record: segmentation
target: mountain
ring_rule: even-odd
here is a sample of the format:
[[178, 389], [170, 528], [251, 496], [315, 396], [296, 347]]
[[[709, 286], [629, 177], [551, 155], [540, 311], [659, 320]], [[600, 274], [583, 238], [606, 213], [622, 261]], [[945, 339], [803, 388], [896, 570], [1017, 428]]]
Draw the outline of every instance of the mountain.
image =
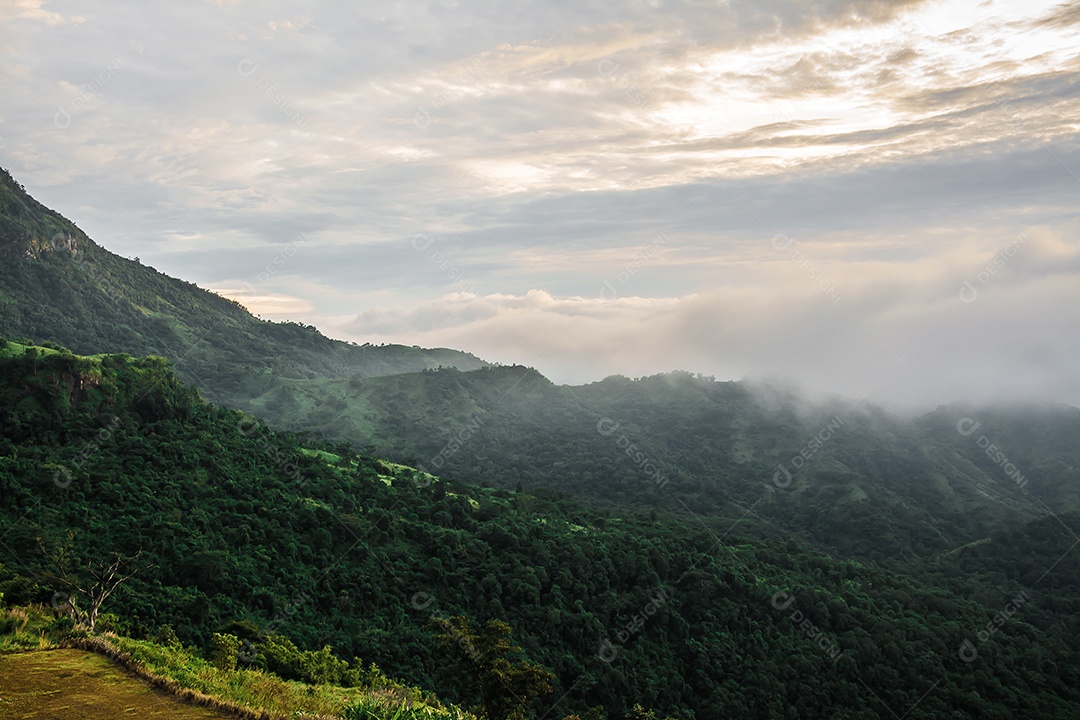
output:
[[[390, 674], [457, 700], [446, 653], [433, 642], [432, 619], [457, 614], [509, 622], [529, 658], [555, 672], [557, 686], [535, 711], [555, 718], [601, 706], [614, 717], [628, 717], [635, 702], [679, 718], [877, 718], [883, 705], [912, 720], [959, 716], [1057, 718], [1080, 714], [1080, 667], [1072, 644], [1077, 614], [1055, 615], [1054, 607], [1077, 609], [1079, 568], [1066, 543], [1080, 519], [1062, 515], [1059, 525], [1040, 520], [937, 559], [937, 564], [902, 575], [867, 563], [834, 558], [781, 533], [752, 538], [715, 515], [689, 523], [685, 513], [610, 512], [556, 497], [464, 485], [306, 437], [273, 431], [249, 415], [207, 403], [159, 358], [90, 357], [5, 341], [0, 347], [0, 589], [5, 603], [56, 602], [55, 588], [34, 579], [45, 560], [36, 548], [73, 536], [73, 553], [92, 559], [141, 550], [149, 563], [114, 599], [102, 621], [134, 637], [159, 636], [169, 624], [184, 642], [207, 648], [212, 632], [237, 633], [259, 653], [290, 638], [311, 651], [329, 643], [344, 659], [373, 661]], [[1063, 574], [1045, 574], [1055, 559]], [[521, 384], [544, 382], [521, 375]]]
[[239, 304], [102, 249], [71, 222], [34, 200], [6, 171], [0, 170], [0, 334], [56, 343], [81, 353], [126, 353], [139, 356], [156, 355], [172, 359], [181, 375], [217, 402], [242, 407], [249, 397], [271, 391], [280, 380], [368, 376], [410, 372], [442, 366], [476, 370], [486, 364], [468, 353], [444, 349], [427, 350], [403, 346], [364, 347], [327, 338], [312, 327], [291, 323], [272, 323], [255, 318]]
[[926, 434], [941, 438], [963, 458], [990, 476], [1001, 479], [1017, 493], [1047, 508], [1059, 511], [1080, 507], [1080, 409], [1061, 403], [1049, 406], [974, 407], [969, 405], [951, 405], [942, 407], [917, 421]]
[[[464, 352], [403, 347], [360, 347], [328, 339], [310, 327], [259, 321], [233, 302], [104, 251], [68, 221], [34, 201], [5, 172], [0, 179], [0, 334], [56, 342], [86, 354], [121, 352], [169, 357], [180, 375], [215, 402], [254, 413], [276, 427], [308, 431], [467, 482], [564, 493], [595, 502], [741, 520], [739, 525], [762, 536], [779, 531], [830, 552], [883, 563], [930, 557], [1046, 515], [1080, 507], [1080, 411], [1075, 408], [976, 408], [946, 406], [923, 418], [905, 420], [868, 404], [836, 400], [811, 404], [787, 389], [674, 373], [635, 380], [617, 377], [578, 387], [555, 385], [529, 367], [492, 367]], [[981, 428], [969, 437], [956, 428], [968, 417]]]
[[[840, 554], [885, 562], [946, 551], [1047, 514], [1080, 508], [1080, 410], [1070, 407], [984, 410], [946, 406], [925, 417], [908, 421], [868, 404], [841, 401], [810, 403], [789, 390], [743, 382], [721, 382], [683, 372], [636, 379], [617, 377], [579, 387], [555, 385], [527, 367], [495, 367], [472, 372], [443, 371], [345, 380], [296, 380], [251, 400], [249, 407], [267, 417], [289, 417], [292, 427], [315, 431], [339, 441], [378, 447], [387, 456], [467, 481], [535, 491], [545, 488], [598, 502], [735, 518], [763, 534], [782, 532]], [[1025, 474], [1026, 482], [1016, 482], [1014, 465], [987, 457], [985, 433]], [[972, 414], [984, 420], [980, 431], [969, 437], [958, 432], [957, 424]]]
[[357, 346], [328, 339], [309, 327], [260, 321], [233, 302], [107, 252], [4, 175], [0, 179], [0, 336], [0, 369], [0, 596], [5, 603], [55, 602], [57, 590], [43, 581], [41, 548], [68, 543], [84, 559], [142, 550], [151, 563], [113, 598], [104, 623], [135, 636], [159, 635], [169, 625], [184, 642], [207, 650], [213, 632], [233, 634], [255, 646], [298, 646], [314, 653], [328, 643], [355, 668], [372, 660], [394, 676], [462, 702], [431, 623], [452, 615], [508, 621], [529, 658], [555, 673], [554, 694], [533, 709], [541, 715], [640, 717], [635, 702], [677, 718], [879, 717], [882, 705], [904, 718], [1080, 716], [1080, 656], [1067, 641], [1079, 631], [1080, 410], [1070, 407], [973, 407], [951, 404], [913, 420], [843, 399], [812, 402], [785, 388], [676, 373], [559, 387], [531, 368], [492, 366], [457, 350]]
[[160, 355], [172, 359], [180, 375], [217, 403], [255, 413], [277, 427], [308, 431], [467, 482], [562, 493], [619, 508], [628, 505], [711, 518], [738, 519], [742, 528], [760, 537], [778, 531], [834, 553], [884, 563], [931, 557], [1046, 515], [1080, 507], [1080, 411], [1075, 408], [975, 408], [948, 405], [922, 418], [907, 421], [866, 403], [834, 401], [809, 403], [788, 389], [674, 373], [635, 380], [617, 377], [579, 387], [557, 386], [527, 367], [492, 367], [463, 352], [402, 347], [360, 347], [328, 339], [311, 327], [258, 321], [237, 304], [103, 250], [61, 216], [39, 205], [6, 174], [0, 177], [0, 245], [7, 257], [0, 267], [0, 333], [60, 342], [84, 353], [119, 352]]

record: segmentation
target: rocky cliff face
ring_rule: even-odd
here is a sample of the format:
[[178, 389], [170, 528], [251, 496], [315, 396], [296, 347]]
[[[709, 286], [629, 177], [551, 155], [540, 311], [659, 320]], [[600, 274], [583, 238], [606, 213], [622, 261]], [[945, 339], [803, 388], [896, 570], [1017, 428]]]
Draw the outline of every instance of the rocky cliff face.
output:
[[27, 258], [36, 259], [45, 253], [66, 253], [72, 256], [76, 256], [80, 248], [79, 238], [74, 235], [62, 233], [55, 233], [50, 239], [31, 238], [25, 250], [24, 254]]

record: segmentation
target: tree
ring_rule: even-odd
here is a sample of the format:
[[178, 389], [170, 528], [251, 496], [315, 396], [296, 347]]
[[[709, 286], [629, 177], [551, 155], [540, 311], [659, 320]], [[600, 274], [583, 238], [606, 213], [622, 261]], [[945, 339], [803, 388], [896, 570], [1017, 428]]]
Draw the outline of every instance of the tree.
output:
[[39, 353], [37, 347], [27, 347], [24, 353], [25, 357], [33, 362], [33, 372], [36, 378], [38, 371], [38, 367]]
[[[39, 547], [52, 568], [44, 574], [49, 582], [59, 585], [68, 592], [64, 605], [77, 624], [86, 626], [90, 632], [94, 632], [102, 606], [121, 584], [136, 574], [141, 569], [135, 564], [143, 550], [130, 557], [119, 553], [109, 562], [77, 559], [73, 549], [74, 534], [69, 532], [65, 541], [50, 550], [42, 539], [38, 539]], [[80, 609], [78, 602], [83, 597], [89, 605], [87, 609]]]
[[501, 620], [490, 620], [481, 628], [475, 628], [467, 617], [456, 616], [448, 618], [434, 617], [433, 624], [438, 628], [437, 639], [442, 646], [456, 652], [460, 662], [469, 672], [455, 674], [465, 691], [479, 697], [478, 712], [487, 720], [521, 720], [530, 714], [530, 704], [537, 697], [551, 692], [554, 675], [541, 666], [520, 658], [521, 648], [511, 641], [511, 627]]

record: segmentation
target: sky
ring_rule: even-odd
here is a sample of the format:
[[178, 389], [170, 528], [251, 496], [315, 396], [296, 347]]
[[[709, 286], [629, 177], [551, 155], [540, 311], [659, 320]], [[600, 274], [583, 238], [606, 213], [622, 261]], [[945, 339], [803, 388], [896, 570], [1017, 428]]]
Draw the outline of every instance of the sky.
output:
[[334, 338], [461, 348], [490, 361], [533, 366], [558, 383], [583, 383], [617, 373], [633, 377], [678, 369], [729, 379], [781, 380], [802, 388], [919, 411], [950, 402], [1080, 400], [1080, 5], [1052, 1], [856, 0], [340, 2], [0, 0], [0, 162], [39, 200], [70, 218], [105, 248], [236, 299], [264, 318], [312, 323]]

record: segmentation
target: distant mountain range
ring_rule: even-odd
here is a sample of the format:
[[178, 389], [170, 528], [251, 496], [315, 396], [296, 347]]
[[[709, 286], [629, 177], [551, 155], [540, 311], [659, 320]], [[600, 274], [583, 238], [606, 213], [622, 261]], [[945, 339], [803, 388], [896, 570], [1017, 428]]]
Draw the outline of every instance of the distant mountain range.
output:
[[992, 409], [946, 406], [915, 420], [902, 419], [873, 406], [842, 401], [814, 404], [776, 388], [674, 373], [633, 380], [616, 377], [581, 387], [556, 386], [528, 368], [501, 367], [469, 372], [446, 371], [348, 380], [297, 380], [251, 401], [258, 414], [290, 418], [293, 426], [313, 430], [337, 440], [370, 443], [390, 457], [473, 482], [536, 490], [551, 489], [598, 501], [738, 519], [765, 532], [785, 532], [843, 554], [880, 560], [934, 554], [972, 541], [1007, 526], [1080, 506], [1080, 410], [1070, 407]]

